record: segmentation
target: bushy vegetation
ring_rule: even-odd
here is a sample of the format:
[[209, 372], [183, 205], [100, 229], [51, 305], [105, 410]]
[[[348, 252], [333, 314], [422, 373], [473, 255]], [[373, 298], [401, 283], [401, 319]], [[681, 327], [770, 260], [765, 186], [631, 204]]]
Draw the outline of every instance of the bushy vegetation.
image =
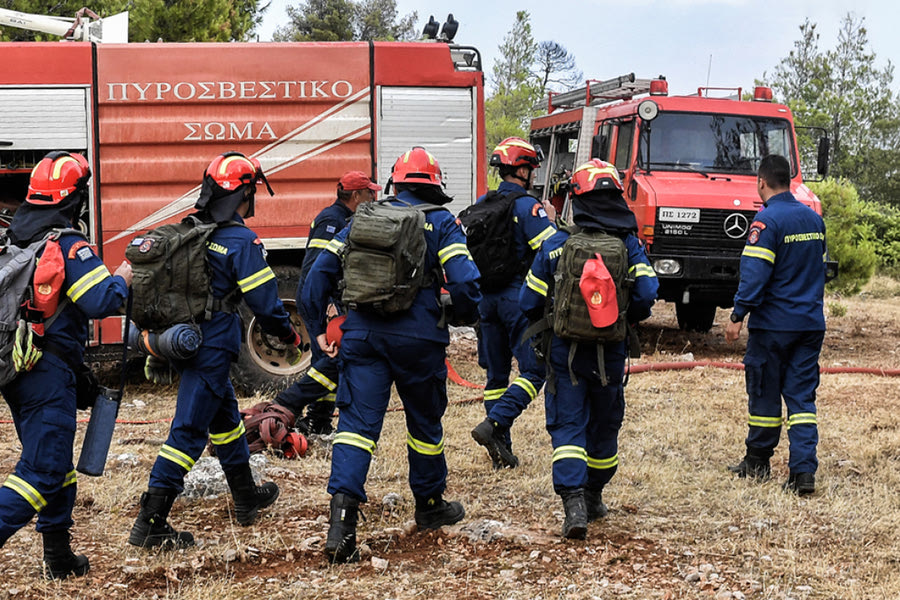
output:
[[831, 259], [839, 261], [839, 276], [829, 284], [830, 290], [848, 294], [857, 294], [874, 273], [878, 258], [876, 253], [872, 227], [860, 217], [869, 205], [861, 200], [855, 186], [847, 180], [830, 178], [821, 182], [809, 183], [810, 187], [819, 198], [822, 204], [823, 215], [826, 223], [828, 247]]

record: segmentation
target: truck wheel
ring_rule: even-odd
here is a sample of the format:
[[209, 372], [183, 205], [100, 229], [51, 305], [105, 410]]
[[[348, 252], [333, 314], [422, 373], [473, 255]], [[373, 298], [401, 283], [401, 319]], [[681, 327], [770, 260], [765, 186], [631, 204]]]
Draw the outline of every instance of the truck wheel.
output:
[[685, 304], [678, 302], [676, 305], [676, 313], [678, 324], [680, 329], [688, 331], [707, 332], [711, 329], [715, 318], [716, 310], [716, 305], [712, 303], [695, 303]]
[[300, 363], [294, 367], [288, 364], [285, 357], [285, 345], [276, 338], [265, 334], [260, 327], [254, 314], [242, 303], [240, 310], [243, 332], [243, 341], [237, 362], [233, 363], [231, 371], [234, 385], [238, 392], [248, 396], [258, 392], [276, 392], [285, 388], [309, 367], [311, 358], [309, 337], [304, 324], [296, 309], [295, 295], [300, 275], [300, 267], [279, 265], [272, 267], [278, 279], [279, 296], [287, 311], [294, 327], [301, 336], [301, 347], [302, 354]]

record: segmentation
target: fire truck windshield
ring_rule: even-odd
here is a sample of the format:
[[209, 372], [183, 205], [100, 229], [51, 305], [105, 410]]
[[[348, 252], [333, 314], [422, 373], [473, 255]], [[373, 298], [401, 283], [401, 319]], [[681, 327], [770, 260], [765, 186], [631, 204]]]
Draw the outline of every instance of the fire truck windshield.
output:
[[778, 154], [786, 157], [792, 163], [792, 171], [796, 172], [793, 158], [791, 129], [789, 121], [783, 119], [753, 116], [725, 115], [694, 113], [661, 112], [657, 118], [644, 126], [650, 129], [649, 144], [649, 161], [647, 135], [640, 135], [640, 164], [654, 170], [698, 172], [703, 175], [710, 173], [723, 173], [755, 175], [761, 159], [768, 154]]

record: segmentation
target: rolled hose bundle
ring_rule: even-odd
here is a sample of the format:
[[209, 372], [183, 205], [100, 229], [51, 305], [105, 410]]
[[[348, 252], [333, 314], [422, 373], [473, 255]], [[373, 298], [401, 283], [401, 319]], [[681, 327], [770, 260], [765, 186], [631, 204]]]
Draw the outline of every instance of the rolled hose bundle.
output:
[[132, 323], [129, 334], [128, 344], [129, 348], [143, 355], [151, 355], [172, 360], [185, 360], [191, 358], [197, 353], [202, 341], [201, 331], [196, 325], [186, 324], [180, 324], [172, 326], [161, 333], [156, 333], [140, 329]]

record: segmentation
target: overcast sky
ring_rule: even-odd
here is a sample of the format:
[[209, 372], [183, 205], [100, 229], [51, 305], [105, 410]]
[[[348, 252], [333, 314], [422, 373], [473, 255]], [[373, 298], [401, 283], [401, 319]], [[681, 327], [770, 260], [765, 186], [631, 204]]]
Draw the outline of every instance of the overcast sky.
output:
[[[460, 24], [455, 42], [478, 47], [483, 57], [487, 78], [501, 42], [514, 23], [516, 10], [528, 10], [536, 41], [555, 40], [572, 52], [585, 78], [605, 79], [632, 72], [638, 77], [651, 78], [663, 73], [669, 81], [671, 94], [695, 93], [698, 86], [708, 86], [750, 88], [766, 71], [771, 73], [781, 58], [787, 55], [800, 35], [799, 27], [807, 17], [818, 26], [821, 50], [834, 48], [841, 19], [849, 10], [866, 21], [870, 50], [875, 52], [878, 67], [900, 61], [900, 5], [894, 0], [695, 0], [564, 0], [546, 1], [468, 0], [397, 0], [400, 15], [417, 12], [419, 32], [431, 14], [442, 23], [450, 12]], [[270, 41], [275, 28], [287, 21], [285, 6], [300, 4], [299, 0], [273, 0], [259, 31], [260, 41]], [[894, 90], [900, 89], [900, 73], [895, 73]]]

